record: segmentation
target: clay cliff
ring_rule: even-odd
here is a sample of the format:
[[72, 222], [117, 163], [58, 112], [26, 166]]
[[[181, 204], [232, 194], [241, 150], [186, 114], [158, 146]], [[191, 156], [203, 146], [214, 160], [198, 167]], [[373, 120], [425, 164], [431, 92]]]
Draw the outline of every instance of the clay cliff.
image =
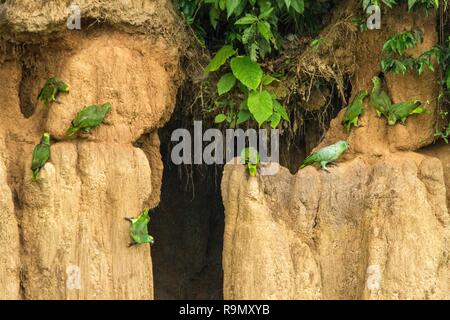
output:
[[[386, 120], [377, 117], [374, 109], [366, 102], [360, 126], [347, 133], [341, 124], [345, 109], [332, 121], [324, 139], [316, 149], [343, 139], [349, 141], [351, 148], [329, 173], [309, 166], [292, 174], [284, 167], [277, 175], [249, 177], [244, 168], [230, 164], [226, 166], [222, 183], [222, 193], [225, 209], [225, 225], [223, 258], [225, 299], [450, 299], [450, 226], [449, 205], [450, 177], [449, 146], [445, 144], [434, 144], [435, 125], [438, 118], [437, 98], [439, 94], [437, 73], [427, 72], [420, 76], [410, 72], [404, 76], [386, 75], [387, 89], [394, 103], [416, 99], [426, 102], [427, 115], [409, 118], [406, 125], [388, 126]], [[436, 44], [436, 18], [433, 14], [426, 16], [422, 13], [404, 14], [405, 8], [398, 8], [383, 15], [383, 29], [358, 34], [348, 41], [336, 40], [334, 51], [343, 50], [350, 55], [354, 70], [351, 79], [353, 97], [361, 90], [370, 90], [372, 77], [380, 73], [381, 48], [390, 34], [419, 27], [424, 31], [424, 42], [409, 52], [414, 56]], [[351, 16], [356, 2], [346, 1], [334, 17], [334, 26]], [[326, 37], [328, 30], [324, 30], [321, 35]]]
[[[0, 298], [25, 299], [151, 299], [153, 295], [152, 265], [149, 245], [130, 247], [129, 223], [123, 217], [135, 216], [146, 206], [152, 208], [159, 203], [162, 174], [162, 166], [157, 129], [163, 126], [172, 113], [181, 76], [179, 64], [183, 31], [177, 28], [177, 18], [167, 1], [79, 1], [84, 21], [92, 23], [79, 30], [66, 30], [67, 10], [66, 1], [6, 1], [0, 9], [0, 24], [2, 31], [0, 78], [1, 113], [0, 138], [0, 216]], [[78, 111], [85, 105], [109, 102], [113, 105], [105, 124], [92, 132], [70, 139], [65, 136], [65, 132]], [[41, 179], [37, 182], [31, 182], [30, 167], [32, 150], [45, 130], [52, 135], [52, 156], [41, 172]], [[48, 110], [36, 97], [47, 79], [55, 75], [70, 84], [70, 93], [60, 95], [59, 103], [53, 103]]]

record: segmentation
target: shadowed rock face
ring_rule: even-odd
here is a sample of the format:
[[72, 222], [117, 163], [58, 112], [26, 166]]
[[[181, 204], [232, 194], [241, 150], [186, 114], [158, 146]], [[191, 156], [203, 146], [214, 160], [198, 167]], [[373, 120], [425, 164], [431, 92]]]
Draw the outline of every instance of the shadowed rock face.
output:
[[[95, 18], [108, 13], [108, 22], [117, 24], [118, 28], [94, 28], [75, 32], [63, 31], [66, 16], [65, 1], [55, 1], [43, 4], [37, 1], [6, 2], [0, 17], [0, 24], [7, 26], [8, 36], [22, 35], [14, 40], [39, 43], [40, 46], [26, 46], [20, 57], [4, 54], [0, 58], [0, 94], [2, 98], [0, 136], [0, 298], [53, 299], [153, 299], [152, 265], [149, 245], [143, 245], [127, 248], [130, 241], [129, 224], [122, 218], [139, 214], [144, 207], [154, 208], [159, 202], [162, 174], [162, 166], [157, 129], [163, 126], [173, 111], [180, 73], [179, 65], [179, 44], [171, 43], [168, 37], [145, 35], [135, 35], [116, 30], [128, 24], [148, 30], [173, 18], [166, 1], [131, 1], [127, 2], [85, 1], [79, 2], [89, 17]], [[106, 116], [106, 122], [89, 134], [80, 134], [78, 138], [68, 139], [64, 134], [75, 114], [85, 106], [105, 102], [112, 103], [112, 111]], [[31, 183], [31, 152], [45, 130], [52, 134], [52, 158], [41, 171], [41, 180]], [[36, 98], [41, 87], [52, 75], [65, 80], [70, 86], [70, 93], [60, 95], [60, 103], [53, 103], [48, 110]], [[33, 104], [24, 115], [21, 111], [21, 99]], [[123, 6], [132, 6], [131, 11], [121, 11]], [[153, 16], [154, 23], [143, 26]], [[139, 17], [135, 12], [144, 8]], [[54, 30], [62, 32], [49, 36]]]
[[275, 177], [248, 177], [243, 167], [227, 165], [222, 183], [222, 192], [226, 215], [223, 258], [225, 299], [434, 299], [450, 299], [450, 263], [449, 259], [450, 219], [446, 204], [446, 193], [442, 164], [436, 159], [408, 153], [376, 159], [357, 158], [331, 169], [331, 174], [309, 167], [292, 176], [285, 168]]

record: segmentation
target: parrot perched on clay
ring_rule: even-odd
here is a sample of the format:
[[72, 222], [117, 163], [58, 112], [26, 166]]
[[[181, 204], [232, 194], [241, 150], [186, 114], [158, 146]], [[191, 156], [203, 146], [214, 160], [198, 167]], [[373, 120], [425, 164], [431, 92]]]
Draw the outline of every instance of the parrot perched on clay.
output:
[[323, 148], [311, 154], [305, 159], [300, 167], [302, 169], [307, 166], [314, 164], [319, 164], [323, 170], [328, 171], [327, 164], [335, 162], [349, 147], [349, 142], [341, 140], [334, 144]]
[[80, 130], [87, 132], [101, 124], [103, 122], [106, 115], [111, 109], [111, 103], [106, 103], [101, 105], [91, 105], [86, 107], [77, 114], [75, 118], [72, 122], [71, 126], [66, 133], [69, 137], [75, 134]]
[[388, 111], [388, 124], [392, 126], [396, 124], [398, 120], [403, 124], [405, 124], [406, 120], [410, 115], [417, 114], [421, 114], [426, 112], [425, 108], [421, 107], [422, 103], [417, 100], [413, 101], [403, 102], [391, 105]]
[[372, 79], [373, 86], [370, 97], [370, 102], [374, 107], [376, 111], [378, 117], [385, 116], [387, 119], [388, 115], [388, 111], [389, 109], [392, 104], [391, 100], [387, 93], [383, 90], [382, 89], [382, 82], [380, 78], [376, 76]]
[[32, 164], [31, 168], [32, 172], [32, 181], [37, 181], [41, 168], [47, 163], [50, 158], [51, 153], [50, 150], [50, 136], [48, 133], [44, 133], [39, 144], [35, 147], [33, 152], [32, 159]]
[[129, 245], [130, 247], [139, 244], [143, 244], [147, 243], [152, 244], [154, 243], [154, 238], [148, 234], [148, 224], [150, 221], [149, 213], [149, 209], [144, 209], [137, 218], [124, 218], [131, 223], [130, 228], [130, 233], [132, 241]]
[[242, 150], [241, 155], [241, 159], [247, 166], [250, 176], [255, 176], [257, 171], [257, 166], [260, 162], [260, 158], [259, 154], [256, 149], [249, 147], [251, 148], [246, 148]]
[[47, 108], [49, 107], [49, 103], [53, 101], [57, 101], [57, 95], [62, 92], [65, 93], [69, 92], [70, 88], [70, 86], [63, 81], [57, 78], [53, 77], [49, 79], [48, 79], [41, 90], [38, 96], [38, 100], [42, 101]]
[[349, 105], [344, 115], [344, 118], [342, 122], [347, 131], [350, 131], [352, 126], [358, 127], [358, 123], [359, 117], [363, 114], [364, 110], [364, 99], [368, 96], [368, 92], [365, 90], [361, 90], [363, 91], [360, 91]]

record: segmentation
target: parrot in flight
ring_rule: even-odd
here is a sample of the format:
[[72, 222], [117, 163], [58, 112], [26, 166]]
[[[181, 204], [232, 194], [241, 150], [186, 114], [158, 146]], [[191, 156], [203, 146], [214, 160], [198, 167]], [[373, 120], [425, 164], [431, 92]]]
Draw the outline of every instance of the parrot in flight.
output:
[[44, 133], [39, 144], [35, 147], [33, 152], [32, 159], [32, 164], [31, 168], [32, 172], [32, 181], [38, 181], [39, 173], [42, 167], [47, 163], [50, 158], [51, 153], [50, 150], [50, 137], [49, 133]]
[[360, 91], [349, 105], [344, 115], [344, 118], [342, 122], [347, 131], [350, 131], [352, 126], [358, 127], [358, 123], [359, 117], [363, 114], [364, 110], [364, 99], [368, 96], [368, 92], [365, 90], [361, 90], [363, 91]]
[[130, 222], [130, 233], [132, 241], [129, 245], [129, 247], [133, 246], [137, 244], [141, 244], [148, 243], [152, 245], [154, 242], [154, 238], [148, 234], [148, 224], [150, 221], [149, 213], [149, 209], [145, 208], [140, 214], [137, 218], [126, 218], [124, 219]]
[[62, 92], [65, 93], [69, 92], [70, 88], [70, 86], [63, 81], [57, 78], [53, 77], [49, 79], [48, 79], [41, 90], [38, 96], [38, 100], [42, 101], [47, 108], [49, 107], [49, 103], [53, 101], [57, 101], [57, 97], [58, 93]]
[[335, 162], [350, 146], [348, 142], [341, 140], [334, 144], [323, 148], [311, 154], [305, 159], [300, 167], [302, 169], [307, 166], [314, 164], [320, 164], [321, 168], [329, 173], [328, 167], [327, 169], [327, 164]]
[[373, 86], [370, 97], [370, 102], [375, 108], [378, 117], [385, 116], [387, 119], [388, 115], [388, 111], [390, 107], [392, 104], [391, 100], [387, 93], [383, 90], [382, 89], [382, 82], [380, 78], [376, 76], [372, 79]]
[[405, 124], [406, 120], [410, 115], [417, 114], [421, 114], [426, 112], [425, 108], [421, 107], [422, 103], [417, 100], [413, 101], [403, 102], [391, 105], [388, 111], [388, 124], [392, 126], [396, 124], [398, 120], [403, 124]]
[[111, 109], [111, 103], [105, 103], [101, 105], [91, 105], [86, 107], [77, 114], [75, 118], [72, 122], [71, 126], [66, 133], [69, 137], [75, 134], [80, 130], [88, 132], [99, 125], [103, 122], [106, 115]]
[[257, 166], [260, 162], [260, 157], [258, 151], [251, 147], [243, 149], [240, 156], [242, 161], [247, 165], [249, 172], [250, 176], [255, 176], [257, 171]]

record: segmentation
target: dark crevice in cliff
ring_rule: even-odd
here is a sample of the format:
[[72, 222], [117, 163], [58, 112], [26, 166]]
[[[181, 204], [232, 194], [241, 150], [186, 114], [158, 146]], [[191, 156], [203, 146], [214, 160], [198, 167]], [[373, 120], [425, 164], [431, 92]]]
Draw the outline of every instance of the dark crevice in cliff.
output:
[[152, 247], [152, 256], [155, 299], [223, 299], [222, 249], [223, 245], [224, 219], [224, 211], [220, 191], [220, 183], [222, 175], [223, 166], [191, 165], [174, 165], [171, 160], [171, 149], [176, 142], [170, 142], [171, 133], [176, 129], [181, 128], [192, 129], [189, 124], [193, 125], [193, 119], [181, 116], [180, 112], [175, 111], [171, 121], [164, 128], [159, 131], [161, 142], [161, 153], [163, 158], [164, 168], [160, 203], [150, 224], [150, 234], [155, 237], [155, 243]]

